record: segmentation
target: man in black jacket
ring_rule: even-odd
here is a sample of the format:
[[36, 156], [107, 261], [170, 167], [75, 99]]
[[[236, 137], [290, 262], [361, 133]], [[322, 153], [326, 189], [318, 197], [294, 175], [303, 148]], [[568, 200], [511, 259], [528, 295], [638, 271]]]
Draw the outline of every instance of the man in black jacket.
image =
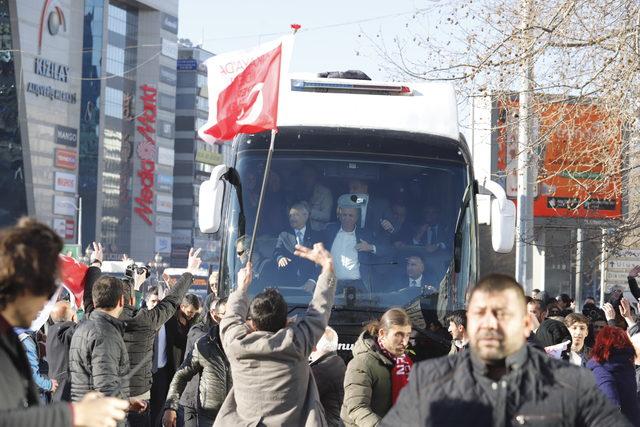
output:
[[74, 403], [57, 402], [47, 406], [39, 406], [38, 390], [32, 378], [28, 361], [22, 345], [13, 330], [14, 326], [27, 328], [56, 290], [55, 280], [58, 257], [63, 245], [62, 241], [52, 229], [29, 218], [20, 219], [16, 226], [0, 231], [0, 285], [0, 365], [2, 369], [0, 376], [0, 427], [27, 426], [58, 427], [81, 426], [116, 426], [116, 421], [124, 419], [128, 402], [113, 398], [100, 398], [94, 393], [87, 395], [82, 401]]
[[58, 301], [51, 312], [50, 317], [54, 324], [50, 326], [47, 332], [46, 349], [47, 359], [49, 366], [49, 375], [58, 380], [58, 387], [52, 395], [52, 401], [71, 401], [71, 384], [69, 376], [69, 362], [68, 355], [70, 347], [71, 339], [76, 328], [75, 317], [75, 312], [68, 301]]
[[[180, 302], [193, 282], [193, 275], [199, 268], [201, 261], [199, 257], [200, 249], [196, 250], [190, 249], [187, 270], [173, 286], [168, 294], [152, 308], [135, 310], [135, 295], [134, 291], [139, 290], [145, 279], [145, 274], [134, 272], [133, 289], [129, 283], [124, 284], [125, 304], [119, 319], [125, 322], [124, 339], [132, 369], [137, 369], [130, 378], [130, 393], [133, 398], [143, 400], [148, 402], [151, 398], [152, 378], [152, 360], [154, 339], [158, 330], [174, 315]], [[134, 426], [147, 426], [150, 422], [150, 415], [148, 410], [142, 414], [130, 413], [128, 417], [129, 423]]]
[[593, 376], [589, 371], [554, 359], [525, 344], [531, 329], [531, 320], [527, 314], [525, 297], [521, 286], [510, 276], [494, 274], [483, 279], [472, 289], [467, 314], [467, 330], [470, 342], [470, 351], [460, 352], [455, 355], [419, 363], [412, 369], [408, 384], [402, 391], [396, 404], [382, 421], [381, 426], [417, 425], [476, 426], [480, 427], [533, 424], [540, 426], [630, 426], [629, 422], [597, 389]]
[[124, 300], [121, 280], [113, 277], [103, 276], [92, 286], [92, 296], [94, 307], [88, 318], [79, 325], [72, 338], [69, 356], [69, 363], [71, 374], [71, 396], [73, 401], [77, 401], [90, 391], [95, 390], [106, 395], [128, 400], [130, 396], [128, 375], [129, 371], [129, 359], [123, 338], [124, 324], [118, 317], [124, 306]]

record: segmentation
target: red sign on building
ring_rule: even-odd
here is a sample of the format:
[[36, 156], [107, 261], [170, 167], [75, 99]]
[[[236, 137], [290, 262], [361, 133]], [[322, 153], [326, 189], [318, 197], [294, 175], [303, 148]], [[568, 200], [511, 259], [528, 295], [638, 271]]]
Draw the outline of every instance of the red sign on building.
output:
[[76, 170], [77, 166], [77, 155], [75, 151], [61, 148], [55, 148], [55, 158], [54, 163], [56, 167], [58, 167], [70, 170]]
[[137, 205], [134, 209], [135, 213], [145, 222], [149, 225], [153, 224], [151, 217], [153, 213], [153, 203], [155, 174], [156, 144], [155, 137], [156, 131], [155, 127], [157, 112], [157, 89], [147, 85], [140, 86], [142, 93], [140, 98], [143, 103], [143, 113], [137, 117], [138, 124], [137, 131], [144, 139], [136, 147], [137, 156], [140, 160], [140, 169], [137, 174], [140, 180], [142, 188], [139, 195], [134, 199]]

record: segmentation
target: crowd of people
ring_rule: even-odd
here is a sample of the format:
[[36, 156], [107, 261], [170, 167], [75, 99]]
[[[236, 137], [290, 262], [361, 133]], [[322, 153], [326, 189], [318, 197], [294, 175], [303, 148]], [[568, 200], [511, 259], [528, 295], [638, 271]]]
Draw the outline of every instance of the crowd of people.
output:
[[[337, 353], [339, 336], [328, 324], [338, 283], [335, 259], [322, 243], [306, 246], [297, 241], [285, 256], [286, 264], [307, 262], [315, 269], [313, 296], [304, 315], [291, 318], [284, 297], [273, 287], [249, 297], [254, 274], [251, 261], [238, 271], [237, 286], [227, 298], [218, 295], [217, 275], [211, 277], [212, 291], [204, 301], [188, 292], [201, 261], [198, 249], [189, 253], [187, 271], [178, 280], [167, 279], [168, 293], [158, 287], [145, 287], [146, 271], [134, 268], [127, 279], [102, 274], [103, 248], [94, 242], [94, 258], [85, 274], [81, 311], [60, 292], [57, 277], [62, 240], [48, 226], [27, 218], [0, 232], [0, 426], [246, 426], [506, 426], [510, 425], [573, 426], [617, 426], [640, 425], [640, 326], [629, 301], [616, 291], [602, 308], [588, 298], [580, 314], [567, 294], [551, 300], [540, 290], [527, 297], [513, 277], [492, 273], [469, 290], [466, 309], [448, 313], [443, 319], [452, 340], [448, 356], [414, 363], [410, 344], [413, 331], [411, 317], [401, 308], [392, 308], [365, 326], [355, 343], [348, 364]], [[47, 302], [52, 305], [47, 326], [33, 332], [30, 327]], [[640, 267], [628, 273], [631, 292], [640, 294], [636, 280]]]

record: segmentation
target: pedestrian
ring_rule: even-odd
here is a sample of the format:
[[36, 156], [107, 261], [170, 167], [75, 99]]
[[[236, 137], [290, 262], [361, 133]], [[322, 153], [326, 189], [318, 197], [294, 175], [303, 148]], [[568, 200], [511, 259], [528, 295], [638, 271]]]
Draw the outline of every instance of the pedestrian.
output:
[[27, 328], [15, 327], [14, 331], [22, 344], [27, 355], [33, 379], [38, 387], [40, 398], [42, 403], [48, 403], [50, 394], [55, 392], [58, 387], [58, 382], [55, 378], [51, 378], [45, 373], [43, 373], [42, 364], [42, 359], [37, 341], [37, 333]]
[[[200, 250], [191, 248], [189, 252], [187, 264], [187, 271], [176, 281], [170, 281], [170, 291], [159, 301], [156, 293], [154, 302], [152, 297], [147, 297], [147, 308], [136, 309], [135, 292], [140, 290], [146, 278], [146, 271], [134, 268], [132, 273], [133, 277], [123, 283], [123, 290], [125, 297], [125, 304], [119, 318], [124, 324], [124, 340], [131, 367], [135, 369], [129, 383], [131, 397], [135, 400], [144, 400], [148, 408], [151, 400], [154, 343], [157, 333], [176, 312], [181, 301], [193, 282], [193, 276], [199, 268], [201, 261], [199, 257]], [[127, 417], [130, 424], [134, 426], [145, 426], [152, 422], [150, 409], [141, 413], [131, 412]], [[159, 424], [159, 419], [155, 425]]]
[[[229, 363], [223, 349], [219, 334], [220, 328], [218, 324], [213, 324], [207, 334], [198, 340], [181, 365], [172, 379], [167, 396], [163, 420], [163, 427], [175, 427], [180, 397], [185, 390], [188, 383], [197, 376], [199, 377], [198, 388], [196, 392], [196, 419], [185, 414], [184, 427], [212, 427], [218, 412], [230, 389], [232, 383]], [[217, 318], [224, 316], [226, 308], [226, 299], [220, 299], [213, 310]]]
[[40, 406], [37, 389], [31, 374], [26, 354], [13, 328], [17, 327], [28, 328], [57, 289], [56, 280], [58, 256], [64, 244], [59, 236], [47, 226], [29, 218], [23, 218], [14, 226], [0, 231], [0, 364], [2, 371], [0, 378], [0, 427], [30, 426], [47, 427], [90, 426], [112, 427], [125, 417], [125, 411], [130, 404], [126, 401], [109, 397], [101, 398], [95, 393], [90, 393], [81, 401], [73, 403], [55, 402], [47, 406]]
[[69, 362], [71, 377], [71, 395], [72, 401], [80, 401], [89, 391], [97, 391], [106, 396], [116, 397], [130, 402], [129, 410], [135, 412], [143, 412], [147, 406], [145, 401], [130, 398], [129, 383], [129, 358], [123, 338], [125, 323], [118, 319], [124, 307], [123, 283], [115, 277], [103, 276], [92, 286], [92, 299], [94, 308], [86, 319], [79, 325], [72, 338], [70, 347]]
[[[172, 310], [175, 314], [168, 319], [162, 328], [159, 327], [157, 338], [154, 343], [153, 360], [152, 366], [153, 374], [150, 392], [151, 401], [151, 425], [156, 426], [162, 423], [164, 405], [172, 378], [184, 359], [188, 332], [195, 323], [200, 306], [200, 301], [195, 294], [184, 294], [177, 309]], [[200, 253], [198, 248], [196, 256]]]
[[[210, 329], [215, 325], [219, 324], [220, 318], [216, 313], [216, 309], [221, 300], [215, 297], [214, 293], [210, 293], [205, 299], [203, 310], [196, 323], [192, 326], [187, 335], [186, 354], [192, 352], [196, 342], [202, 337], [207, 335]], [[198, 416], [197, 405], [200, 375], [197, 372], [189, 381], [181, 395], [179, 405], [182, 410], [182, 421], [185, 427], [195, 425], [192, 423], [197, 423]], [[226, 307], [226, 298], [223, 299]]]
[[569, 357], [570, 364], [571, 363], [585, 368], [590, 357], [590, 351], [592, 350], [585, 345], [586, 339], [589, 334], [589, 318], [579, 313], [571, 313], [566, 316], [564, 322], [571, 336], [571, 345]]
[[445, 320], [449, 324], [448, 331], [452, 337], [450, 355], [451, 355], [468, 348], [468, 336], [466, 330], [466, 310], [456, 310], [448, 315]]
[[338, 335], [334, 329], [328, 326], [325, 330], [325, 332], [315, 347], [309, 358], [312, 372], [318, 389], [320, 400], [324, 410], [326, 420], [329, 427], [338, 426], [342, 425], [340, 414], [341, 407], [343, 403], [344, 393], [344, 389], [343, 385], [346, 369], [345, 361], [337, 354], [339, 339]]
[[592, 371], [599, 389], [635, 426], [640, 425], [640, 408], [636, 399], [637, 385], [634, 366], [635, 350], [627, 334], [622, 329], [607, 325], [598, 335], [591, 353], [591, 358], [586, 366]]
[[[257, 425], [280, 426], [322, 426], [326, 424], [316, 385], [307, 359], [326, 328], [335, 296], [336, 282], [331, 254], [319, 242], [311, 249], [297, 245], [295, 254], [321, 266], [321, 272], [305, 316], [287, 325], [287, 305], [280, 293], [272, 288], [260, 293], [249, 303], [248, 290], [253, 274], [250, 262], [238, 273], [237, 289], [230, 295], [225, 316], [221, 322], [223, 346], [230, 362], [233, 381], [233, 386], [218, 414], [215, 426]], [[251, 318], [247, 323], [247, 312]]]
[[71, 340], [76, 328], [76, 313], [68, 301], [58, 301], [55, 305], [50, 314], [51, 321], [55, 322], [47, 329], [46, 351], [49, 364], [49, 371], [53, 377], [57, 379], [59, 384], [57, 389], [52, 396], [52, 401], [71, 401], [71, 385], [68, 358]]
[[392, 308], [383, 314], [379, 321], [372, 321], [361, 334], [355, 344], [353, 350], [353, 359], [349, 362], [345, 375], [344, 386], [345, 390], [343, 403], [341, 411], [341, 418], [346, 426], [376, 426], [393, 405], [401, 389], [406, 385], [412, 362], [406, 353], [412, 329], [410, 319], [404, 310], [397, 308]]
[[520, 425], [559, 426], [629, 426], [629, 422], [597, 389], [593, 377], [587, 370], [552, 358], [525, 344], [531, 327], [522, 287], [511, 276], [492, 274], [479, 281], [470, 291], [467, 315], [467, 330], [470, 342], [470, 350], [450, 356], [421, 362], [412, 370], [408, 385], [403, 390], [398, 400], [382, 422], [381, 426], [469, 426], [480, 427]]

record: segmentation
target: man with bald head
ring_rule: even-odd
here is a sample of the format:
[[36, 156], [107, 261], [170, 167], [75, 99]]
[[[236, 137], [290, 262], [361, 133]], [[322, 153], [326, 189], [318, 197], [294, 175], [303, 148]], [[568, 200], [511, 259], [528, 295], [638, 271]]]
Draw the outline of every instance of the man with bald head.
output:
[[618, 409], [612, 406], [597, 388], [592, 374], [587, 370], [548, 357], [545, 353], [527, 345], [527, 338], [531, 330], [531, 318], [527, 313], [525, 296], [521, 286], [510, 276], [493, 274], [484, 278], [471, 290], [467, 314], [467, 332], [471, 349], [451, 356], [421, 362], [412, 369], [408, 384], [402, 391], [395, 405], [383, 420], [381, 426], [409, 425], [414, 426], [475, 426], [480, 427], [517, 425], [558, 426], [630, 426]]
[[52, 378], [56, 378], [59, 384], [57, 389], [52, 395], [53, 401], [71, 401], [69, 366], [69, 361], [68, 357], [71, 340], [76, 328], [76, 313], [68, 301], [58, 301], [49, 315], [54, 323], [48, 330], [46, 345], [46, 352], [49, 365], [49, 373]]

